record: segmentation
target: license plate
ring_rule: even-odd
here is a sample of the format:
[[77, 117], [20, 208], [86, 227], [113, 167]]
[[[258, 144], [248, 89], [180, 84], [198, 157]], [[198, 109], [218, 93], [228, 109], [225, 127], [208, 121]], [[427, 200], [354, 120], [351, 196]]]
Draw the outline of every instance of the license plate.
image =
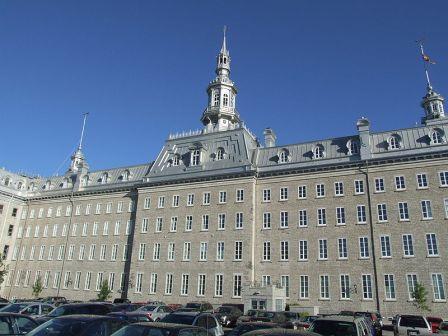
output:
[[407, 335], [410, 336], [415, 336], [420, 334], [421, 333], [417, 330], [407, 330]]

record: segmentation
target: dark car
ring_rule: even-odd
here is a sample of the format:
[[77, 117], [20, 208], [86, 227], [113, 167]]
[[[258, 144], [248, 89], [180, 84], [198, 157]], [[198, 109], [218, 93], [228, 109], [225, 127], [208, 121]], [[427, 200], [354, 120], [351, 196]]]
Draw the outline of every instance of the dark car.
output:
[[11, 313], [0, 313], [0, 335], [22, 335], [26, 334], [38, 326], [38, 323], [33, 319], [29, 317], [25, 316], [21, 314]]
[[54, 305], [57, 306], [68, 303], [65, 297], [57, 296], [50, 296], [42, 299], [43, 302], [49, 303]]
[[246, 333], [245, 336], [320, 336], [320, 335], [313, 332], [303, 331], [294, 330], [290, 329], [278, 328], [275, 328], [271, 329], [264, 329], [256, 330]]
[[241, 315], [243, 315], [242, 311], [236, 307], [232, 306], [221, 306], [215, 310], [215, 316], [222, 325], [226, 327], [233, 327], [235, 326], [238, 319]]
[[221, 325], [217, 320], [215, 316], [209, 313], [193, 312], [174, 312], [162, 318], [161, 322], [170, 323], [180, 324], [184, 324], [202, 327], [215, 336], [223, 336], [224, 332]]
[[255, 319], [259, 313], [260, 314], [264, 311], [251, 309], [247, 311], [247, 314], [240, 316], [237, 321], [237, 324], [242, 323], [254, 321], [254, 317]]
[[121, 298], [115, 298], [113, 301], [114, 304], [128, 303], [132, 303], [131, 302], [129, 299]]
[[195, 311], [204, 312], [206, 311], [211, 312], [213, 311], [213, 307], [209, 302], [203, 301], [197, 301], [195, 302], [190, 302], [186, 304], [184, 308], [191, 309]]
[[125, 327], [115, 332], [112, 336], [145, 336], [154, 335], [185, 336], [209, 336], [208, 332], [204, 329], [199, 327], [189, 326], [184, 325], [180, 324], [176, 324], [156, 322], [151, 322], [149, 323], [136, 323]]
[[36, 319], [39, 324], [43, 323], [57, 317], [70, 315], [81, 314], [104, 315], [106, 315], [111, 312], [109, 306], [101, 303], [81, 303], [77, 304], [69, 304], [63, 305], [58, 307], [48, 314]]
[[286, 326], [288, 321], [287, 320], [286, 316], [283, 312], [265, 311], [261, 311], [251, 320], [255, 321], [268, 322], [277, 323], [279, 326], [284, 327]]
[[111, 312], [131, 312], [136, 310], [141, 307], [143, 306], [140, 304], [122, 303], [123, 304], [118, 304], [114, 305], [111, 309]]
[[245, 322], [247, 323], [242, 323], [237, 326], [229, 332], [227, 336], [239, 336], [254, 330], [265, 329], [269, 329], [278, 327], [278, 325], [274, 323], [264, 322]]
[[381, 336], [382, 334], [382, 327], [379, 319], [377, 314], [372, 312], [361, 312], [357, 311], [359, 312], [355, 312], [355, 316], [358, 317], [362, 316], [366, 318], [368, 320], [367, 322], [369, 327], [373, 327], [372, 335], [377, 336]]
[[90, 336], [94, 335], [109, 336], [116, 331], [127, 325], [127, 322], [115, 317], [109, 316], [87, 315], [72, 315], [68, 316], [63, 316], [52, 319], [39, 326], [28, 334], [30, 336], [45, 336], [49, 335], [56, 336]]
[[438, 330], [440, 325], [443, 321], [443, 319], [439, 317], [428, 316], [426, 318], [430, 325], [433, 333], [437, 333], [437, 329]]
[[320, 316], [310, 315], [312, 316], [308, 316], [300, 317], [299, 319], [299, 323], [298, 321], [297, 328], [299, 328], [308, 329], [313, 321], [315, 320]]
[[146, 314], [137, 312], [112, 312], [107, 315], [110, 316], [116, 317], [129, 323], [144, 322], [152, 322], [152, 321]]

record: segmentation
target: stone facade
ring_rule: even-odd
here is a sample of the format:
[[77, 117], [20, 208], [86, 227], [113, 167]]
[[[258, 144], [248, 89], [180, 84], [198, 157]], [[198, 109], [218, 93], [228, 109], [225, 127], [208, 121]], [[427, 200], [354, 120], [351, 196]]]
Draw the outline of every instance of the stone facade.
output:
[[59, 295], [74, 299], [94, 299], [101, 280], [108, 280], [114, 297], [127, 297], [134, 301], [161, 300], [171, 303], [184, 303], [194, 300], [206, 300], [215, 305], [225, 302], [241, 303], [245, 288], [275, 284], [285, 288], [289, 303], [306, 307], [319, 307], [321, 312], [334, 312], [344, 309], [379, 310], [387, 316], [397, 312], [416, 312], [409, 293], [418, 281], [428, 290], [428, 301], [434, 315], [445, 315], [448, 264], [445, 258], [448, 246], [448, 146], [447, 141], [448, 123], [443, 110], [443, 98], [430, 87], [422, 103], [426, 113], [421, 126], [379, 133], [371, 132], [369, 120], [362, 118], [357, 123], [358, 134], [343, 137], [277, 147], [272, 129], [265, 129], [266, 145], [262, 146], [242, 122], [235, 107], [236, 90], [230, 78], [230, 56], [225, 44], [218, 55], [216, 77], [208, 87], [209, 104], [202, 116], [204, 128], [197, 132], [170, 135], [157, 158], [149, 164], [91, 172], [79, 145], [65, 176], [47, 178], [31, 177], [0, 170], [1, 244], [10, 272], [1, 289], [4, 297], [30, 297], [35, 279], [40, 276], [45, 287], [41, 295]]

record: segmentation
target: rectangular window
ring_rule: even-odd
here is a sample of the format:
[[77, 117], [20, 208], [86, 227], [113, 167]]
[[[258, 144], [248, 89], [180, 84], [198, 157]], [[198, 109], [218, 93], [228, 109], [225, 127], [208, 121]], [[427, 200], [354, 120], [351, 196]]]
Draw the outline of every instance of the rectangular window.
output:
[[438, 273], [435, 273], [431, 274], [432, 279], [432, 283], [434, 296], [434, 300], [437, 301], [442, 301], [446, 300], [445, 292], [442, 274]]
[[[53, 237], [56, 237], [57, 236], [58, 228], [58, 224], [54, 224], [52, 234]], [[26, 237], [29, 237], [30, 227], [27, 227], [26, 233]]]
[[408, 274], [407, 273], [406, 278], [408, 293], [408, 298], [410, 301], [414, 301], [415, 300], [413, 296], [413, 294], [416, 288], [416, 284], [418, 283], [417, 276], [416, 274]]
[[281, 241], [280, 244], [280, 260], [283, 261], [288, 261], [289, 259], [289, 245], [288, 241]]
[[60, 272], [55, 272], [53, 282], [53, 288], [57, 288], [59, 287], [60, 279]]
[[269, 189], [264, 189], [263, 192], [263, 202], [270, 202], [271, 200], [271, 190]]
[[317, 225], [320, 226], [325, 226], [327, 224], [326, 217], [326, 209], [324, 208], [318, 208], [317, 211]]
[[202, 223], [201, 230], [203, 231], [205, 231], [209, 230], [209, 215], [202, 215]]
[[226, 214], [218, 214], [218, 230], [224, 230], [225, 228], [226, 218]]
[[102, 204], [101, 203], [97, 203], [96, 205], [95, 214], [101, 214], [101, 208]]
[[86, 275], [85, 281], [85, 285], [84, 289], [86, 290], [90, 290], [91, 280], [91, 272], [87, 272]]
[[306, 209], [301, 209], [303, 210], [299, 210], [299, 227], [306, 227], [308, 226], [308, 222], [307, 211]]
[[375, 192], [385, 192], [385, 188], [384, 179], [382, 178], [375, 178]]
[[[50, 208], [47, 209], [47, 216], [48, 218], [52, 217], [53, 210], [54, 209], [50, 207]], [[14, 214], [13, 217], [15, 217]], [[17, 213], [17, 210], [16, 211]]]
[[301, 199], [306, 199], [307, 197], [307, 189], [306, 185], [300, 185], [302, 186], [298, 186], [298, 198]]
[[[75, 215], [78, 216], [81, 214], [81, 205], [79, 204], [77, 205], [76, 206], [75, 211]], [[42, 211], [39, 211], [39, 215], [40, 213]], [[40, 210], [42, 210], [41, 208]]]
[[102, 282], [103, 280], [104, 273], [102, 272], [98, 272], [97, 275], [96, 287], [95, 289], [96, 291], [100, 291]]
[[142, 223], [141, 229], [141, 233], [146, 233], [148, 232], [149, 220], [148, 218], [143, 218]]
[[200, 296], [205, 296], [206, 284], [206, 275], [204, 274], [198, 274], [198, 290], [197, 295]]
[[385, 296], [386, 300], [395, 300], [396, 298], [395, 288], [394, 275], [390, 274], [385, 274], [384, 276], [385, 292]]
[[407, 221], [409, 220], [409, 216], [408, 203], [406, 202], [400, 202], [398, 203], [399, 219], [401, 221]]
[[83, 244], [81, 244], [79, 248], [78, 260], [84, 260], [85, 252], [85, 245]]
[[339, 238], [338, 241], [338, 253], [339, 259], [347, 259], [348, 257], [347, 240], [346, 238]]
[[444, 187], [448, 186], [448, 171], [442, 171], [444, 172], [439, 172], [439, 174], [440, 186]]
[[238, 298], [242, 297], [242, 275], [240, 274], [234, 274], [233, 289], [233, 297]]
[[182, 274], [181, 291], [181, 295], [185, 295], [184, 296], [188, 295], [189, 289], [189, 274]]
[[364, 259], [369, 258], [370, 255], [369, 250], [369, 244], [368, 237], [359, 237], [359, 242], [360, 258]]
[[119, 235], [120, 233], [120, 221], [116, 221], [114, 229], [114, 235]]
[[211, 196], [210, 192], [204, 192], [203, 195], [203, 205], [210, 205], [211, 200]]
[[142, 261], [145, 260], [146, 246], [146, 244], [144, 243], [140, 243], [139, 248], [138, 260]]
[[122, 213], [123, 209], [123, 202], [121, 201], [120, 200], [117, 204], [117, 213]]
[[363, 274], [362, 277], [363, 295], [363, 299], [367, 300], [371, 300], [373, 298], [372, 289], [372, 278], [371, 274]]
[[169, 273], [166, 274], [165, 283], [165, 293], [166, 295], [170, 295], [172, 294], [173, 286], [173, 274]]
[[106, 205], [106, 214], [110, 214], [112, 210], [112, 202], [108, 202]]
[[170, 228], [170, 232], [176, 232], [177, 230], [177, 226], [178, 218], [176, 215], [175, 217], [171, 217]]
[[340, 295], [341, 299], [350, 299], [350, 280], [349, 275], [345, 274], [341, 274], [343, 275], [340, 275]]
[[290, 295], [290, 282], [289, 275], [281, 275], [280, 281], [281, 287], [285, 288], [286, 296], [288, 299]]
[[270, 261], [271, 259], [271, 242], [269, 241], [265, 241], [263, 244], [263, 261]]
[[219, 261], [223, 261], [224, 259], [224, 251], [225, 243], [222, 241], [218, 242], [217, 243], [217, 251], [216, 260]]
[[215, 296], [220, 297], [223, 295], [223, 274], [216, 274], [215, 277]]
[[288, 187], [281, 187], [280, 190], [279, 200], [282, 201], [288, 200]]
[[439, 256], [438, 251], [437, 241], [436, 234], [432, 233], [428, 233], [427, 235], [426, 233], [426, 241], [428, 256], [433, 256], [431, 257], [438, 256]]
[[109, 274], [108, 281], [108, 285], [110, 290], [112, 291], [114, 290], [114, 286], [115, 274], [114, 272], [110, 272]]
[[170, 261], [174, 261], [175, 259], [175, 244], [174, 242], [170, 242], [168, 245], [168, 253], [167, 260]]
[[405, 257], [413, 257], [414, 255], [413, 238], [411, 234], [403, 234], [402, 236], [403, 248], [403, 252]]
[[71, 244], [69, 247], [69, 251], [68, 253], [67, 260], [73, 260], [74, 253], [75, 247], [75, 245]]
[[[178, 207], [179, 205], [179, 195], [173, 195], [172, 202], [172, 207]], [[160, 206], [159, 207], [160, 209]]]
[[366, 206], [364, 205], [357, 205], [357, 223], [360, 224], [365, 224], [367, 221], [366, 210]]
[[190, 261], [191, 257], [191, 242], [184, 242], [183, 247], [183, 261]]
[[143, 274], [141, 273], [137, 273], [136, 276], [136, 282], [135, 289], [135, 293], [141, 293], [142, 291]]
[[445, 218], [448, 218], [448, 198], [447, 198], [445, 199], [444, 200], [444, 204], [445, 214]]
[[157, 217], [156, 219], [155, 232], [161, 232], [163, 227], [163, 218], [161, 217]]
[[261, 286], [264, 287], [271, 285], [271, 276], [269, 275], [262, 275], [262, 277]]
[[405, 177], [403, 176], [396, 176], [395, 179], [395, 186], [397, 191], [405, 190], [406, 189], [405, 182]]
[[327, 260], [328, 258], [328, 252], [327, 243], [327, 239], [319, 239], [319, 260]]
[[235, 256], [234, 260], [239, 261], [241, 261], [243, 257], [243, 242], [241, 241], [236, 241], [235, 244]]
[[307, 261], [308, 259], [308, 241], [306, 240], [300, 240], [299, 243], [299, 261]]
[[235, 223], [235, 229], [242, 229], [243, 227], [243, 214], [242, 212], [238, 212], [237, 214], [236, 212]]
[[324, 197], [325, 197], [325, 185], [323, 184], [316, 184], [316, 196], [317, 198]]
[[320, 299], [328, 299], [330, 298], [329, 283], [329, 276], [327, 275], [320, 275]]
[[118, 252], [118, 244], [114, 244], [112, 247], [111, 256], [111, 261], [116, 261]]
[[133, 229], [134, 223], [134, 221], [132, 220], [128, 220], [126, 224], [125, 235], [130, 235]]
[[288, 212], [286, 211], [281, 211], [280, 214], [280, 228], [288, 228]]
[[355, 189], [355, 194], [364, 194], [364, 181], [362, 180], [356, 180], [354, 181]]
[[94, 222], [93, 225], [92, 236], [97, 236], [98, 232], [98, 222]]
[[300, 275], [300, 289], [299, 298], [302, 299], [308, 299], [309, 297], [309, 279], [308, 275]]
[[165, 202], [165, 196], [159, 196], [158, 199], [158, 208], [164, 208]]
[[345, 209], [344, 207], [336, 207], [336, 224], [339, 225], [344, 225], [346, 224]]
[[431, 202], [428, 200], [422, 200], [421, 203], [421, 208], [422, 218], [423, 220], [432, 219], [432, 211]]
[[[50, 246], [49, 247], [49, 251], [47, 260], [53, 260], [54, 246], [52, 245]], [[24, 246], [22, 250], [22, 258], [20, 259], [24, 259], [24, 254], [26, 246]]]
[[225, 191], [219, 191], [219, 203], [222, 204], [226, 203], [227, 201], [227, 192]]
[[[264, 213], [263, 214], [263, 229], [270, 229], [271, 227], [271, 213], [267, 212], [266, 212]], [[447, 200], [447, 208], [448, 206], [448, 198]]]
[[58, 253], [57, 260], [63, 260], [65, 251], [65, 247], [64, 245], [60, 245], [59, 248]]
[[201, 242], [200, 245], [200, 249], [199, 260], [201, 261], [205, 261], [207, 260], [207, 256], [208, 244], [207, 242]]
[[236, 202], [243, 202], [244, 200], [244, 189], [237, 189], [236, 192]]
[[344, 191], [343, 182], [335, 182], [334, 184], [334, 188], [335, 196], [342, 196], [344, 195]]
[[154, 243], [153, 250], [153, 260], [156, 261], [160, 260], [160, 252], [161, 244], [159, 243]]
[[391, 252], [390, 237], [388, 236], [380, 236], [381, 254], [381, 255], [383, 258], [387, 257], [391, 257]]
[[194, 194], [188, 194], [187, 197], [187, 206], [193, 206], [194, 204]]
[[150, 283], [149, 294], [156, 294], [157, 290], [157, 286], [158, 274], [156, 273], [151, 273], [150, 279]]
[[87, 204], [86, 208], [85, 209], [85, 215], [90, 215], [91, 213], [91, 204]]
[[144, 200], [144, 209], [150, 209], [151, 200], [150, 197], [146, 197]]
[[101, 244], [100, 253], [100, 261], [104, 261], [106, 258], [107, 248], [105, 244]]
[[190, 231], [192, 230], [193, 220], [193, 216], [189, 215], [187, 215], [186, 218], [185, 227], [185, 231]]
[[381, 222], [386, 222], [388, 220], [387, 213], [387, 209], [386, 204], [379, 204], [377, 205], [378, 217], [378, 221]]
[[95, 252], [96, 246], [95, 244], [92, 244], [90, 247], [88, 260], [94, 260], [95, 256]]
[[427, 174], [425, 173], [420, 173], [416, 175], [417, 181], [418, 190], [419, 189], [423, 189], [428, 188], [428, 183]]
[[80, 235], [84, 236], [87, 236], [88, 227], [88, 223], [83, 223], [82, 234]]

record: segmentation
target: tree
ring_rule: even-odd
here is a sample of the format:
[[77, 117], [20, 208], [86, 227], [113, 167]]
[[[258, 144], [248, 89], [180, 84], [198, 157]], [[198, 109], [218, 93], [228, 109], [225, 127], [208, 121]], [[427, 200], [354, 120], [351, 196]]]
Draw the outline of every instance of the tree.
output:
[[41, 277], [39, 274], [33, 286], [32, 287], [32, 293], [35, 298], [38, 298], [43, 289], [43, 285], [42, 282]]
[[110, 288], [109, 289], [108, 281], [106, 280], [104, 280], [101, 284], [100, 290], [98, 294], [98, 300], [101, 301], [107, 301], [110, 297], [112, 292]]
[[0, 285], [3, 283], [8, 272], [8, 266], [4, 263], [4, 259], [7, 257], [0, 253]]
[[411, 295], [413, 299], [413, 305], [418, 309], [423, 312], [426, 311], [430, 311], [430, 310], [427, 304], [427, 297], [428, 293], [426, 289], [423, 284], [417, 282]]

